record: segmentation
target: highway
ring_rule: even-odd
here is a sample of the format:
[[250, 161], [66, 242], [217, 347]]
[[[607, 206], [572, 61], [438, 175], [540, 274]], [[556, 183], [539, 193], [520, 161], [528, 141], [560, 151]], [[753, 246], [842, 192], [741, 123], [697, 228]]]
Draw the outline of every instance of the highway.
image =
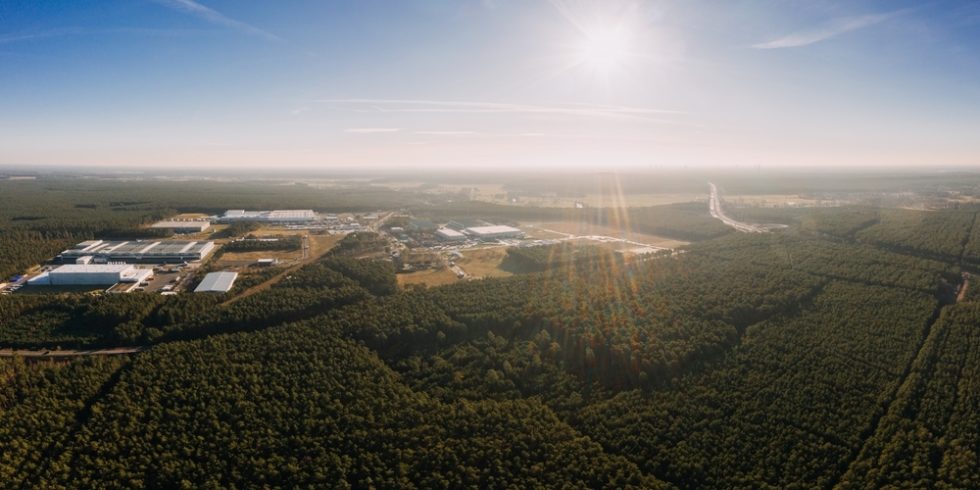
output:
[[721, 204], [719, 191], [716, 185], [709, 182], [710, 189], [709, 208], [711, 216], [722, 221], [724, 223], [740, 232], [751, 233], [763, 233], [769, 231], [765, 226], [740, 222], [733, 219], [724, 214]]

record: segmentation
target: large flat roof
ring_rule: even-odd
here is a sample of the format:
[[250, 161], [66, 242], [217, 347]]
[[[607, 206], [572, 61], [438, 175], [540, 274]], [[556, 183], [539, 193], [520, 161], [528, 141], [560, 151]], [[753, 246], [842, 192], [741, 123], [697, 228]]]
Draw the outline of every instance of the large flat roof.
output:
[[167, 220], [157, 222], [152, 225], [153, 228], [180, 228], [203, 227], [210, 227], [210, 221], [198, 220], [179, 221]]
[[227, 210], [222, 217], [222, 219], [249, 219], [274, 221], [279, 220], [312, 220], [316, 218], [316, 214], [313, 210], [307, 209], [292, 209], [290, 210], [263, 210], [257, 211], [235, 210]]
[[222, 271], [224, 272], [214, 272], [207, 274], [200, 284], [195, 289], [194, 293], [201, 292], [228, 292], [232, 287], [237, 277], [238, 273], [234, 272]]
[[72, 257], [84, 255], [125, 256], [181, 256], [185, 254], [191, 254], [198, 255], [205, 251], [210, 250], [213, 246], [213, 242], [207, 241], [155, 240], [139, 240], [135, 241], [106, 241], [84, 242], [62, 252], [63, 255]]
[[518, 233], [522, 230], [513, 227], [502, 225], [494, 225], [490, 226], [486, 226], [470, 227], [465, 230], [471, 233], [478, 235], [507, 234], [505, 233]]
[[133, 265], [127, 264], [66, 264], [58, 267], [52, 270], [51, 273], [105, 273], [109, 272], [114, 273], [121, 273], [129, 269], [133, 268]]
[[465, 234], [453, 229], [449, 228], [441, 228], [437, 230], [438, 234], [448, 237], [465, 237]]
[[271, 218], [286, 218], [307, 217], [312, 218], [316, 216], [313, 210], [273, 210], [268, 212], [268, 216]]

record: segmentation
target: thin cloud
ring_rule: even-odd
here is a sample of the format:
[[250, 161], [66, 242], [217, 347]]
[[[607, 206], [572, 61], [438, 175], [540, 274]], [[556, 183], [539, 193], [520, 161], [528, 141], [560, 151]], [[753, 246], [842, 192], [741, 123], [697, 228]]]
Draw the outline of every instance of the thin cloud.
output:
[[773, 40], [753, 45], [754, 49], [774, 49], [803, 47], [831, 39], [847, 33], [879, 24], [905, 12], [904, 10], [880, 14], [875, 14], [839, 19], [831, 24], [819, 29], [795, 33]]
[[71, 36], [94, 35], [110, 35], [117, 34], [155, 36], [177, 36], [201, 34], [208, 31], [183, 29], [165, 29], [130, 27], [115, 27], [117, 28], [94, 29], [72, 28], [64, 28], [24, 33], [11, 34], [0, 36], [0, 45], [22, 42]]
[[402, 99], [374, 99], [352, 98], [350, 99], [321, 99], [316, 102], [351, 106], [354, 111], [368, 113], [440, 113], [487, 114], [552, 115], [578, 117], [618, 118], [638, 119], [652, 122], [673, 123], [675, 121], [663, 120], [663, 116], [685, 114], [678, 111], [636, 107], [584, 104], [548, 106], [544, 105], [465, 101], [449, 101]]
[[274, 41], [282, 41], [282, 39], [274, 34], [241, 21], [230, 18], [219, 12], [193, 0], [157, 0], [160, 4], [175, 10], [190, 14], [213, 24], [219, 25], [231, 28], [247, 34]]
[[11, 34], [0, 36], [0, 45], [33, 40], [59, 37], [80, 34], [84, 32], [81, 28], [63, 28], [61, 29], [54, 29], [27, 33]]
[[402, 131], [400, 128], [348, 128], [344, 130], [345, 133], [360, 134], [367, 134], [388, 133], [393, 133]]
[[415, 134], [420, 135], [443, 136], [458, 136], [475, 135], [479, 133], [472, 131], [451, 130], [439, 131], [430, 131], [416, 131]]

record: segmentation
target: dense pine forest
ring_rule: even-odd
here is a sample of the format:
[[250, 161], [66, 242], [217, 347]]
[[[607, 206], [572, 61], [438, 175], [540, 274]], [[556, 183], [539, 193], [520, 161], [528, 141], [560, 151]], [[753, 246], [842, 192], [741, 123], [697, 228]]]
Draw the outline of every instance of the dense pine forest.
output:
[[[980, 479], [980, 285], [962, 283], [980, 264], [980, 234], [975, 210], [917, 211], [860, 206], [783, 210], [745, 208], [737, 216], [790, 225], [786, 230], [763, 234], [737, 234], [709, 216], [703, 203], [629, 209], [628, 221], [635, 230], [694, 241], [681, 250], [631, 262], [600, 248], [558, 246], [510, 249], [507, 258], [518, 275], [400, 291], [391, 262], [357, 258], [382, 246], [372, 233], [350, 234], [329, 253], [266, 290], [234, 301], [224, 295], [12, 295], [0, 297], [0, 348], [144, 346], [140, 354], [43, 362], [0, 358], [0, 487], [85, 488], [461, 488], [978, 488]], [[434, 217], [496, 216], [515, 220], [531, 213], [608, 223], [623, 217], [614, 210], [538, 210], [470, 202], [456, 203], [408, 192], [324, 192], [303, 186], [262, 194], [249, 184], [189, 184], [184, 192], [160, 183], [138, 183], [129, 191], [99, 180], [74, 184], [43, 179], [25, 184], [0, 183], [6, 206], [0, 213], [0, 272], [8, 275], [40, 261], [72, 241], [136, 227], [174, 212], [221, 212], [224, 208], [305, 207], [326, 210], [408, 207]], [[42, 210], [26, 201], [26, 193], [43, 190], [52, 202]]]

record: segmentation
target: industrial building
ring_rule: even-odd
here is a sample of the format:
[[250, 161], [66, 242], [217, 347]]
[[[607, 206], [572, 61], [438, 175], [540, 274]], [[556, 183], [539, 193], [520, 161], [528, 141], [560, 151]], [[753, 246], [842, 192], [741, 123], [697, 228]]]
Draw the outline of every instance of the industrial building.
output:
[[489, 240], [503, 238], [521, 238], [525, 235], [520, 229], [503, 225], [494, 225], [492, 226], [486, 226], [470, 227], [465, 230], [466, 234], [478, 239], [485, 240]]
[[251, 221], [274, 223], [298, 223], [314, 221], [318, 218], [316, 214], [313, 210], [281, 210], [261, 211], [227, 210], [218, 220], [222, 222]]
[[195, 293], [206, 292], [225, 293], [231, 290], [239, 273], [223, 271], [225, 272], [214, 272], [207, 274], [198, 286], [194, 290]]
[[153, 275], [153, 271], [149, 269], [139, 269], [129, 264], [70, 264], [61, 266], [52, 270], [41, 274], [29, 280], [29, 284], [34, 285], [68, 286], [83, 285], [111, 285], [119, 283], [139, 283], [149, 280]]
[[449, 228], [439, 228], [435, 233], [438, 239], [445, 241], [461, 241], [466, 239], [466, 235], [463, 233], [453, 229]]
[[193, 220], [181, 221], [163, 220], [153, 224], [151, 227], [155, 229], [160, 229], [171, 230], [175, 233], [181, 234], [194, 233], [199, 233], [207, 231], [211, 227], [211, 223], [208, 221]]
[[215, 250], [215, 242], [207, 241], [178, 241], [174, 240], [158, 241], [147, 240], [125, 241], [114, 241], [92, 240], [79, 243], [74, 247], [64, 251], [55, 258], [62, 263], [103, 264], [116, 262], [135, 263], [176, 263], [202, 260]]
[[407, 231], [412, 233], [427, 232], [434, 232], [437, 230], [438, 226], [431, 221], [422, 219], [411, 219], [405, 227]]

